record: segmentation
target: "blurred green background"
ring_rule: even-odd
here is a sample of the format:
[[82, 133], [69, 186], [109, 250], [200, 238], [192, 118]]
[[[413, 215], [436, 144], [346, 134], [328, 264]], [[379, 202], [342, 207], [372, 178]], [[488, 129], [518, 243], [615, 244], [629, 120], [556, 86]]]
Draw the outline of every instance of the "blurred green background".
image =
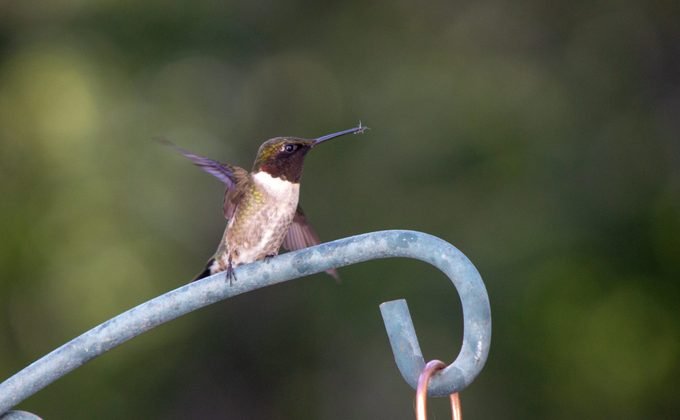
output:
[[[324, 241], [380, 229], [416, 229], [442, 237], [466, 253], [484, 277], [492, 302], [493, 340], [486, 369], [462, 395], [464, 413], [471, 419], [671, 418], [679, 414], [680, 356], [680, 3], [672, 1], [402, 1], [97, 1], [0, 2], [0, 377], [4, 378], [83, 331], [139, 303], [186, 283], [214, 250], [224, 228], [221, 184], [151, 139], [162, 136], [198, 153], [249, 168], [261, 141], [279, 135], [313, 137], [353, 126], [360, 119], [373, 129], [363, 136], [344, 137], [309, 154], [300, 201]], [[392, 298], [407, 297], [425, 356], [450, 362], [460, 349], [461, 309], [453, 286], [431, 266], [409, 260], [381, 260], [341, 269], [341, 286], [322, 274], [247, 294], [191, 314], [131, 341], [54, 383], [18, 406], [49, 419], [190, 418], [413, 419], [413, 391], [403, 382], [393, 361], [377, 305]], [[449, 417], [445, 399], [430, 401], [434, 419]]]

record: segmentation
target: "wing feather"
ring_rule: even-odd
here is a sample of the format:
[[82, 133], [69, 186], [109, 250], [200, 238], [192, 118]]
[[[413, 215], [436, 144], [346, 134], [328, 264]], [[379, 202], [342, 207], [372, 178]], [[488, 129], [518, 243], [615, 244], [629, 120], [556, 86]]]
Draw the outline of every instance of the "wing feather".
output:
[[190, 160], [204, 171], [212, 175], [226, 185], [226, 189], [223, 207], [225, 218], [230, 219], [236, 211], [236, 207], [243, 190], [242, 186], [249, 181], [249, 173], [244, 169], [239, 167], [221, 163], [209, 158], [195, 154], [181, 147], [177, 146], [171, 142], [165, 139], [158, 139], [159, 142], [171, 147]]
[[195, 154], [185, 149], [180, 147], [165, 139], [161, 139], [160, 142], [171, 147], [190, 160], [204, 171], [214, 176], [226, 185], [228, 189], [233, 188], [237, 181], [235, 173], [237, 168], [227, 164], [224, 164], [209, 158]]
[[[289, 251], [301, 249], [320, 244], [320, 239], [309, 223], [302, 209], [298, 206], [297, 210], [287, 234], [284, 239], [282, 246]], [[341, 280], [336, 269], [330, 269], [325, 271], [337, 280]]]
[[234, 186], [226, 190], [223, 203], [224, 215], [227, 220], [231, 219], [236, 211], [237, 205], [246, 188], [246, 184], [251, 181], [249, 172], [242, 168], [234, 166], [232, 167], [233, 171]]

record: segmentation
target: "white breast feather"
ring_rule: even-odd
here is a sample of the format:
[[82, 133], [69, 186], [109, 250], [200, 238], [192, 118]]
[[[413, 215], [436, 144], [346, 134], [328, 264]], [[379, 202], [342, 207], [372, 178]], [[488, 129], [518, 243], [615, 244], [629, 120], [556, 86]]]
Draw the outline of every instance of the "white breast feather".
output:
[[293, 196], [297, 198], [300, 184], [291, 182], [277, 177], [273, 177], [266, 172], [260, 171], [253, 175], [253, 180], [270, 195], [278, 201], [285, 202], [289, 200]]

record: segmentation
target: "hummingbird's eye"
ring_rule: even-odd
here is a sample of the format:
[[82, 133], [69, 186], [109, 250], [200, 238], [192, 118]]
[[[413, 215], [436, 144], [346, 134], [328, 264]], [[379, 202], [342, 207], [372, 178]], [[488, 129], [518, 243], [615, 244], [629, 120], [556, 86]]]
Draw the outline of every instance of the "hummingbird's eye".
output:
[[298, 145], [294, 144], [286, 144], [283, 149], [286, 153], [291, 153], [297, 150], [298, 149]]

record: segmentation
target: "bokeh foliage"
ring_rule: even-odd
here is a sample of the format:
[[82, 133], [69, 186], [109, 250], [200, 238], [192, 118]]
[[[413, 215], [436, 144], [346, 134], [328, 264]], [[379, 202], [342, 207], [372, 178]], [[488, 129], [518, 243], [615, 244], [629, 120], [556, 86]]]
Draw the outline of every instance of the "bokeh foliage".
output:
[[[479, 419], [668, 418], [680, 411], [676, 388], [680, 370], [680, 118], [680, 7], [673, 1], [473, 1], [387, 2], [157, 1], [135, 2], [57, 0], [0, 2], [0, 377], [4, 378], [84, 330], [132, 306], [186, 282], [212, 252], [222, 233], [221, 185], [152, 140], [163, 136], [196, 152], [248, 167], [260, 142], [276, 135], [316, 136], [350, 127], [360, 118], [373, 129], [365, 135], [337, 140], [309, 154], [301, 201], [324, 240], [388, 228], [417, 229], [440, 236], [462, 249], [483, 273], [492, 302], [494, 333], [489, 361], [481, 377], [461, 395], [466, 416]], [[242, 296], [193, 314], [140, 337], [58, 381], [19, 406], [50, 419], [129, 418], [412, 418], [412, 392], [398, 375], [376, 305], [396, 297], [407, 297], [426, 357], [451, 361], [460, 342], [460, 310], [454, 289], [432, 268], [409, 260], [375, 261], [343, 269], [341, 286], [321, 275]], [[432, 402], [439, 419], [448, 416], [445, 401]]]

